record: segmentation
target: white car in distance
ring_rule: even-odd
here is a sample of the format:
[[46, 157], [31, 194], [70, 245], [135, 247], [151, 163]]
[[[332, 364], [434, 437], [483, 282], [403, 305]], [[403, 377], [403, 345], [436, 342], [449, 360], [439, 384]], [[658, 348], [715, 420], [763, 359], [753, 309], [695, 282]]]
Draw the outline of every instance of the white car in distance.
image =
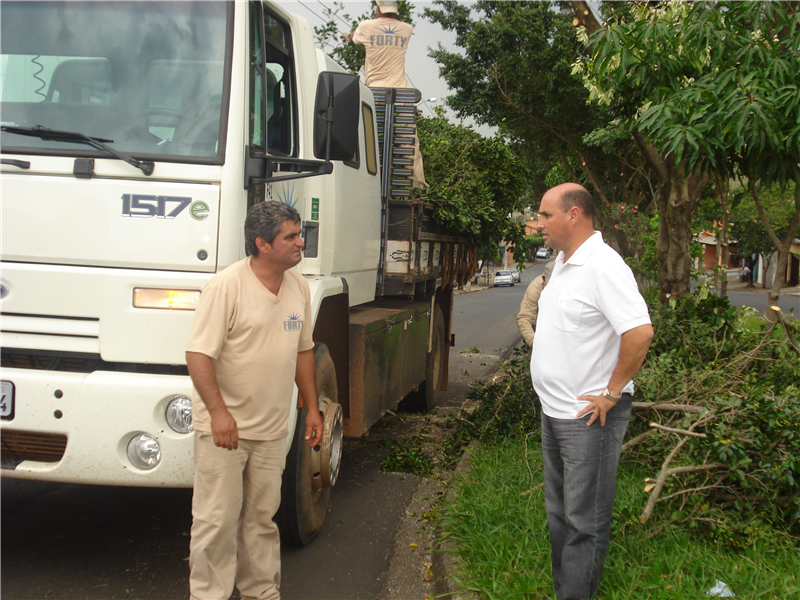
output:
[[507, 270], [502, 270], [495, 272], [493, 280], [493, 287], [496, 287], [500, 285], [508, 285], [513, 287], [515, 285], [513, 276], [511, 272]]

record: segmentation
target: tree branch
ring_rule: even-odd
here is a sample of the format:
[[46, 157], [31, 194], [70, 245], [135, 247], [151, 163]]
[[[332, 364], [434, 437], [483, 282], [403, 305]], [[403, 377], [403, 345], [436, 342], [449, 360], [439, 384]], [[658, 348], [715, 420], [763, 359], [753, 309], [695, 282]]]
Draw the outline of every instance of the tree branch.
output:
[[572, 9], [575, 16], [573, 23], [574, 26], [582, 26], [586, 28], [588, 33], [591, 34], [600, 29], [601, 25], [593, 13], [587, 2], [580, 0], [571, 0]]
[[641, 443], [651, 436], [655, 432], [654, 428], [646, 431], [638, 436], [627, 442], [622, 446], [622, 452], [623, 452], [632, 447]]
[[748, 187], [757, 209], [760, 218], [769, 236], [772, 240], [776, 248], [781, 248], [782, 242], [773, 229], [767, 218], [756, 187], [756, 183], [752, 178], [749, 182]]
[[800, 356], [800, 347], [795, 339], [794, 339], [791, 328], [786, 317], [783, 314], [779, 306], [773, 306], [772, 309], [775, 313], [778, 320], [784, 329], [788, 341], [795, 352]]
[[[675, 467], [671, 469], [662, 468], [654, 488], [651, 492], [648, 502], [640, 518], [641, 524], [646, 524], [650, 517], [668, 476], [683, 473], [691, 473], [711, 470], [726, 467], [724, 463], [713, 463], [702, 465]], [[668, 464], [680, 448], [689, 438], [685, 437], [676, 447], [665, 462], [664, 467]]]
[[646, 160], [651, 166], [662, 183], [666, 182], [670, 179], [669, 166], [664, 158], [652, 145], [642, 133], [633, 130], [632, 135], [634, 140], [639, 147]]
[[675, 434], [689, 436], [702, 439], [706, 439], [708, 437], [704, 434], [701, 434], [690, 431], [685, 430], [666, 427], [658, 424], [654, 422], [650, 422], [649, 426], [655, 429]]
[[703, 407], [684, 404], [659, 403], [633, 402], [631, 406], [635, 409], [649, 409], [658, 411], [677, 412], [681, 412], [702, 414], [708, 411]]

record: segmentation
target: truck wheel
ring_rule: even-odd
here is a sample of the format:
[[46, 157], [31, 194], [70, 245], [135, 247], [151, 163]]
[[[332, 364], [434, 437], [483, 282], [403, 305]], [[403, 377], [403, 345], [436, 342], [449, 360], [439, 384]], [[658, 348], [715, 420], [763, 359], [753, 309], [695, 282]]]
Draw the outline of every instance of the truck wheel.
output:
[[448, 350], [445, 347], [445, 332], [444, 317], [441, 308], [437, 305], [434, 309], [434, 319], [431, 351], [427, 357], [425, 380], [420, 384], [417, 392], [413, 392], [404, 399], [402, 405], [404, 409], [427, 412], [435, 408], [437, 399], [440, 391], [444, 365], [443, 352]]
[[331, 487], [335, 484], [341, 463], [343, 430], [343, 410], [337, 402], [338, 392], [335, 368], [327, 347], [323, 344], [316, 344], [315, 350], [317, 391], [324, 425], [323, 436], [320, 445], [310, 449], [304, 439], [306, 406], [299, 410], [291, 447], [287, 458], [282, 480], [282, 496], [280, 508], [275, 518], [284, 543], [296, 547], [303, 547], [309, 544], [321, 529], [327, 510]]

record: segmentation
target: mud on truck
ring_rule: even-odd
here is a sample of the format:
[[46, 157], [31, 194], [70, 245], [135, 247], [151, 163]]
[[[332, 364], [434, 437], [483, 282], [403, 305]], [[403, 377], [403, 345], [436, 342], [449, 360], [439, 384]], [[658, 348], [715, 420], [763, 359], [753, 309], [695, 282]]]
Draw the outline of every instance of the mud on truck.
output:
[[321, 527], [340, 465], [343, 437], [359, 437], [402, 400], [429, 409], [446, 383], [454, 289], [474, 271], [471, 246], [437, 226], [429, 206], [413, 200], [411, 186], [416, 89], [368, 89], [315, 47], [310, 24], [271, 2], [3, 2], [1, 7], [2, 233], [0, 287], [2, 322], [1, 474], [5, 477], [106, 485], [188, 487], [192, 485], [191, 383], [184, 360], [184, 346], [195, 304], [210, 276], [244, 257], [243, 224], [248, 207], [263, 200], [279, 200], [295, 206], [303, 217], [304, 258], [297, 267], [311, 286], [317, 379], [325, 425], [323, 444], [311, 450], [302, 442], [303, 409], [294, 410], [287, 432], [282, 504], [277, 518], [284, 538], [294, 545], [307, 545]]

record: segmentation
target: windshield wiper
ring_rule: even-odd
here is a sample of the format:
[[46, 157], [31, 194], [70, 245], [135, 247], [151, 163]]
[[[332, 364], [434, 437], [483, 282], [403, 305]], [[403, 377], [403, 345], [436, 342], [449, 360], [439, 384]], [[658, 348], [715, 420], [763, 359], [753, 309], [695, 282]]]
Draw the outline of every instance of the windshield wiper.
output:
[[113, 156], [139, 169], [148, 176], [154, 172], [154, 161], [140, 161], [116, 150], [106, 145], [108, 143], [113, 143], [113, 140], [90, 136], [77, 132], [71, 132], [51, 129], [38, 125], [31, 127], [19, 127], [3, 125], [0, 129], [5, 132], [27, 136], [38, 137], [43, 140], [89, 144], [109, 153]]

